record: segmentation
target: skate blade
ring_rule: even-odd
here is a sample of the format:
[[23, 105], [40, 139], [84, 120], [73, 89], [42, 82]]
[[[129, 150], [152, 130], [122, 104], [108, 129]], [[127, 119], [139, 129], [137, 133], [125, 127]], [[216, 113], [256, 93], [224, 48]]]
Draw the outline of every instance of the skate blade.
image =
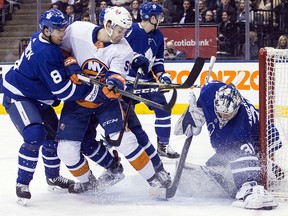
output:
[[23, 206], [27, 206], [28, 200], [30, 199], [24, 198], [18, 198], [17, 202], [18, 204]]
[[272, 209], [277, 207], [279, 205], [275, 203], [265, 204], [260, 205], [262, 206], [249, 207], [245, 206], [244, 202], [241, 200], [237, 200], [233, 202], [232, 205], [234, 207], [242, 208], [246, 209], [263, 210], [272, 210]]
[[90, 196], [97, 197], [101, 195], [108, 189], [119, 182], [125, 178], [125, 175], [122, 173], [111, 179], [107, 180], [107, 179], [103, 177], [104, 176], [98, 178], [97, 183], [97, 185], [93, 188], [91, 188], [83, 193], [80, 193], [85, 196]]
[[48, 185], [47, 188], [48, 191], [56, 193], [67, 193], [68, 192], [68, 188], [62, 188], [58, 186], [56, 186]]
[[99, 177], [98, 180], [98, 184], [100, 190], [101, 188], [105, 190], [110, 187], [111, 187], [121, 181], [125, 178], [125, 176], [122, 172], [121, 174], [114, 176], [113, 174], [113, 179], [108, 179]]

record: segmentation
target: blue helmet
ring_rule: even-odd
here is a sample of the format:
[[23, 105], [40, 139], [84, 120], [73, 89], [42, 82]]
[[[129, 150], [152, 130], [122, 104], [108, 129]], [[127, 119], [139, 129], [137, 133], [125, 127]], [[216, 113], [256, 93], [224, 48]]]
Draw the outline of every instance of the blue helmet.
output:
[[103, 25], [104, 23], [104, 17], [106, 13], [107, 11], [108, 13], [108, 11], [111, 7], [112, 6], [108, 6], [104, 8], [103, 8], [99, 14], [99, 25]]
[[66, 28], [68, 25], [68, 21], [64, 14], [59, 10], [54, 8], [44, 12], [41, 16], [39, 22], [40, 29], [43, 30], [44, 27], [47, 27], [53, 29], [57, 29]]
[[146, 2], [140, 7], [140, 11], [141, 19], [144, 20], [149, 20], [153, 15], [156, 16], [157, 20], [160, 15], [163, 16], [163, 10], [161, 6], [156, 3], [150, 2]]

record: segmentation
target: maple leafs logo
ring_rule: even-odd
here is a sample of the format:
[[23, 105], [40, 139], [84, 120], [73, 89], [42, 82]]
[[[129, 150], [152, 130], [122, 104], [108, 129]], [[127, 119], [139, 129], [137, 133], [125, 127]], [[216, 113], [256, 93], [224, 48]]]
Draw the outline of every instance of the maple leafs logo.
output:
[[49, 19], [53, 16], [51, 12], [47, 14], [47, 19]]
[[145, 56], [149, 61], [149, 70], [148, 71], [151, 69], [154, 61], [155, 57], [153, 57], [153, 53], [151, 48], [150, 48], [145, 52]]

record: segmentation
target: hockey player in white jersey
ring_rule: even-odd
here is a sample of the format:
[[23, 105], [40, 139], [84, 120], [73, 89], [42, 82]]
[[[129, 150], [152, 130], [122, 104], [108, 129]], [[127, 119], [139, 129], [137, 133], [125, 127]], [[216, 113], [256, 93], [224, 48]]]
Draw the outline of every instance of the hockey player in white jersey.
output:
[[[203, 167], [207, 172], [210, 177], [214, 178], [215, 182], [222, 187], [227, 194], [237, 199], [232, 205], [249, 209], [270, 209], [278, 206], [273, 196], [260, 185], [260, 170], [261, 168], [259, 156], [260, 141], [259, 136], [259, 114], [257, 109], [246, 99], [242, 96], [235, 86], [226, 84], [218, 81], [212, 81], [203, 86], [197, 101], [193, 93], [188, 108], [176, 123], [175, 134], [178, 135], [185, 133], [186, 135], [191, 134], [198, 135], [201, 131], [202, 126], [205, 122], [210, 135], [210, 142], [216, 153], [206, 163], [207, 167]], [[231, 169], [232, 181], [237, 188], [233, 192], [233, 187], [228, 186], [226, 179], [214, 172], [213, 167], [227, 167]], [[272, 123], [269, 127], [273, 128], [275, 138], [273, 142], [268, 144], [269, 151], [275, 151], [283, 146], [277, 130]], [[212, 193], [213, 188], [204, 188]], [[191, 174], [191, 178], [196, 175]]]
[[[87, 191], [99, 189], [99, 181], [92, 173], [86, 160], [85, 155], [97, 163], [107, 156], [103, 153], [103, 149], [98, 148], [99, 142], [95, 142], [95, 125], [100, 124], [105, 132], [105, 137], [109, 136], [110, 139], [117, 139], [122, 126], [123, 116], [123, 111], [121, 107], [117, 88], [124, 90], [125, 78], [130, 68], [131, 62], [133, 68], [133, 52], [126, 40], [124, 38], [125, 33], [132, 23], [131, 17], [128, 11], [124, 7], [114, 7], [110, 8], [104, 17], [104, 27], [97, 26], [91, 23], [85, 22], [75, 22], [68, 27], [61, 47], [72, 55], [81, 67], [85, 75], [107, 84], [103, 89], [98, 89], [103, 93], [107, 99], [98, 104], [86, 101], [65, 102], [61, 115], [57, 138], [59, 139], [58, 154], [61, 159], [66, 165], [70, 171], [79, 181], [71, 186], [68, 190], [72, 193], [82, 193]], [[125, 157], [139, 174], [152, 186], [165, 187], [166, 185], [160, 181], [148, 156], [143, 148], [139, 145], [135, 136], [131, 131], [125, 130], [120, 146], [114, 148], [125, 156]], [[104, 172], [104, 176], [109, 176], [120, 180], [123, 176], [123, 170], [122, 165], [114, 161], [116, 165]], [[107, 164], [101, 164], [105, 169]], [[99, 177], [102, 181], [103, 174]]]
[[[131, 108], [128, 114], [129, 115], [128, 120], [128, 127], [135, 135], [139, 144], [143, 147], [151, 160], [155, 170], [159, 177], [162, 176], [163, 181], [166, 181], [168, 186], [172, 180], [170, 174], [165, 170], [164, 166], [159, 154], [150, 140], [146, 132], [144, 131], [140, 121], [139, 120], [134, 110], [132, 109]], [[135, 57], [133, 63], [137, 63], [140, 67], [141, 65], [142, 72], [146, 71], [147, 73], [149, 65], [149, 60], [145, 57], [136, 53], [134, 53]], [[103, 9], [102, 10], [99, 15], [99, 23], [103, 24], [104, 20], [104, 17], [105, 13], [112, 7], [107, 7]], [[123, 109], [126, 110], [128, 105], [123, 99], [122, 101]]]

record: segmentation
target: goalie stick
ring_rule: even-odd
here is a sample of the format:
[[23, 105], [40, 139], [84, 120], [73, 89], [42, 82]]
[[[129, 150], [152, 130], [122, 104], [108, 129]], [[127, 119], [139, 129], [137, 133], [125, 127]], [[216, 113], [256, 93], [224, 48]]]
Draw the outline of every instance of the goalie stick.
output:
[[[180, 158], [176, 168], [176, 172], [175, 172], [173, 181], [171, 187], [167, 188], [160, 188], [156, 190], [150, 192], [150, 194], [154, 197], [165, 199], [172, 198], [176, 194], [182, 173], [189, 150], [192, 141], [193, 135], [194, 134], [190, 134], [186, 139], [183, 147], [182, 150]], [[215, 56], [211, 56], [208, 72], [205, 78], [205, 84], [209, 81], [211, 72], [213, 68], [216, 58]], [[188, 107], [185, 111], [185, 112], [188, 111]]]
[[[177, 92], [174, 88], [173, 91], [173, 93], [169, 102], [165, 105], [160, 104], [150, 100], [143, 98], [132, 93], [131, 92], [119, 89], [118, 88], [118, 92], [122, 95], [127, 97], [128, 98], [136, 100], [140, 102], [142, 102], [149, 106], [150, 106], [166, 111], [170, 111], [173, 107], [176, 101], [177, 97]], [[97, 81], [97, 80], [78, 74], [77, 73], [77, 77], [81, 80], [90, 83], [95, 84], [101, 86], [105, 86], [106, 84]]]
[[[186, 138], [182, 151], [181, 156], [178, 163], [172, 185], [171, 187], [166, 189], [166, 193], [164, 192], [162, 192], [162, 196], [157, 195], [159, 196], [157, 197], [164, 198], [170, 198], [174, 197], [175, 194], [179, 185], [180, 180], [185, 163], [187, 156], [187, 155], [189, 151], [190, 145], [192, 141], [193, 135], [190, 135], [192, 136]], [[211, 72], [216, 59], [214, 56], [212, 56], [210, 62], [210, 64], [208, 72], [206, 77], [205, 78], [205, 84], [209, 82]], [[245, 72], [239, 72], [238, 74], [232, 83], [234, 86], [237, 86], [245, 76]], [[231, 197], [234, 192], [235, 191], [226, 191], [229, 196]], [[225, 179], [222, 178], [222, 182], [225, 182]]]
[[165, 198], [170, 198], [174, 197], [175, 194], [178, 187], [179, 183], [185, 163], [189, 150], [192, 140], [193, 136], [191, 133], [191, 136], [186, 138], [184, 145], [182, 149], [181, 155], [177, 166], [175, 175], [174, 176], [173, 182], [170, 188], [167, 188], [166, 191]]
[[[133, 94], [138, 94], [155, 92], [171, 90], [172, 89], [184, 89], [192, 87], [201, 72], [202, 69], [205, 62], [205, 59], [200, 57], [197, 57], [194, 64], [192, 69], [187, 78], [182, 84], [168, 84], [156, 83], [138, 82], [137, 85], [141, 85], [158, 86], [154, 88], [134, 89], [133, 92], [132, 90]], [[133, 83], [135, 82], [131, 82], [129, 83]]]

